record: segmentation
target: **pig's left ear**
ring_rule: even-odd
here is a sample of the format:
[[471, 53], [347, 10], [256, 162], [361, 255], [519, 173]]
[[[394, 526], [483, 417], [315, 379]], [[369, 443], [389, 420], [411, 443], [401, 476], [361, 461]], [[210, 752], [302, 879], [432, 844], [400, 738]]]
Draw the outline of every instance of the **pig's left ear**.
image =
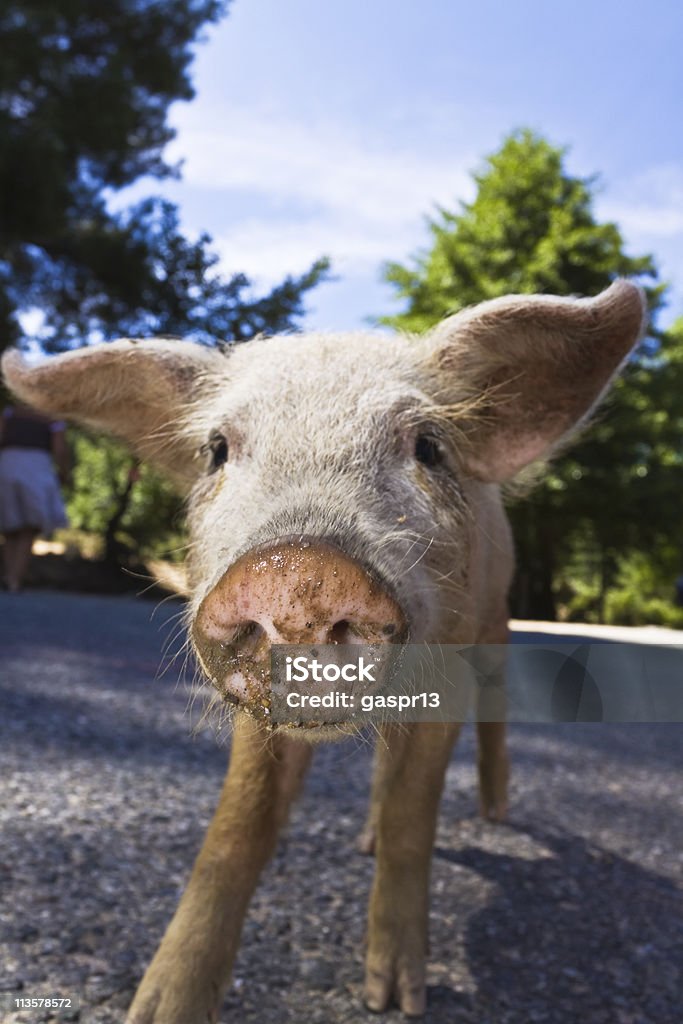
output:
[[2, 358], [2, 371], [8, 387], [27, 404], [52, 417], [69, 419], [101, 429], [128, 442], [133, 449], [168, 472], [180, 483], [189, 483], [196, 474], [194, 457], [197, 445], [190, 425], [190, 409], [199, 402], [218, 372], [224, 371], [225, 357], [219, 351], [187, 342], [157, 339], [144, 341], [121, 340], [63, 354], [34, 365], [27, 362], [17, 350], [7, 352]]
[[510, 478], [526, 465], [545, 456], [586, 417], [643, 333], [646, 323], [646, 307], [642, 289], [622, 279], [592, 300], [541, 296], [511, 296], [489, 301], [455, 315], [438, 326], [428, 337], [431, 367], [436, 370], [435, 388], [440, 402], [460, 402], [471, 410], [462, 424], [464, 440], [462, 455], [465, 471], [487, 482], [500, 482]]

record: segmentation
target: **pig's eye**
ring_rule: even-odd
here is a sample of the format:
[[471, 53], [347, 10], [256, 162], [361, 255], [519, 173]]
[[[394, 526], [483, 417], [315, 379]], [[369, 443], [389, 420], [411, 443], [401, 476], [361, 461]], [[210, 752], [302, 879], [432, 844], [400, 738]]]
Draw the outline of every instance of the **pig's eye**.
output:
[[213, 472], [220, 468], [228, 460], [228, 446], [226, 438], [218, 432], [213, 432], [210, 437], [209, 440], [201, 449], [202, 454], [208, 455], [209, 461], [209, 472]]
[[419, 435], [416, 440], [415, 445], [415, 457], [417, 461], [428, 467], [432, 468], [441, 464], [444, 458], [442, 448], [436, 439], [428, 435]]

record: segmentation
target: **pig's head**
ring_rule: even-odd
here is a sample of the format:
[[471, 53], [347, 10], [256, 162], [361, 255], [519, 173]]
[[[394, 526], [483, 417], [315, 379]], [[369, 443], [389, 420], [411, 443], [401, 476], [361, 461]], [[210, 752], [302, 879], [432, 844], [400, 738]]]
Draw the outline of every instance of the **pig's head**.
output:
[[482, 613], [482, 548], [496, 541], [487, 535], [487, 508], [497, 504], [498, 485], [549, 453], [586, 417], [639, 337], [644, 323], [644, 301], [638, 288], [622, 280], [593, 300], [513, 295], [460, 312], [421, 338], [359, 333], [262, 338], [220, 350], [171, 340], [119, 341], [62, 355], [32, 367], [13, 351], [2, 361], [6, 380], [16, 394], [42, 411], [95, 426], [126, 440], [138, 453], [170, 474], [187, 491], [190, 531], [191, 634], [200, 663], [223, 698], [267, 719], [269, 652], [272, 643], [470, 642], [476, 639]]

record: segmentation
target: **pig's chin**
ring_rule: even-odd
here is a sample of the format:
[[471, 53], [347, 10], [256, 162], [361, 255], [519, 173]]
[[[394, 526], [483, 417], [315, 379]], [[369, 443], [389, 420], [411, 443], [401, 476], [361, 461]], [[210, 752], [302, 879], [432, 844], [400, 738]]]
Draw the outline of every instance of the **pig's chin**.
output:
[[232, 673], [220, 680], [213, 678], [212, 682], [227, 705], [231, 706], [256, 720], [271, 733], [281, 733], [308, 743], [336, 742], [358, 733], [360, 727], [357, 722], [340, 720], [329, 722], [316, 720], [308, 721], [280, 721], [274, 724], [271, 718], [270, 673], [269, 663], [260, 662], [257, 672], [253, 672], [254, 666]]
[[329, 723], [324, 722], [280, 723], [273, 728], [273, 733], [285, 734], [292, 738], [313, 744], [322, 743], [339, 742], [359, 733], [359, 726], [355, 723], [338, 721]]

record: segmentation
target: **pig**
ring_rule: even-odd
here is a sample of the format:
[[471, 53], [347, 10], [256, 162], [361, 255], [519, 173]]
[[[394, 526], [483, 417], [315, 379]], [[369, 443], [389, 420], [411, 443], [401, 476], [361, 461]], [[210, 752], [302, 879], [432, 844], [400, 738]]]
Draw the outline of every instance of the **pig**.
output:
[[[507, 593], [513, 570], [513, 547], [500, 487], [530, 464], [546, 459], [585, 420], [640, 337], [645, 325], [644, 297], [637, 286], [621, 279], [596, 297], [507, 296], [464, 309], [421, 337], [367, 332], [264, 337], [220, 349], [174, 340], [125, 340], [79, 349], [31, 366], [15, 351], [3, 357], [4, 377], [13, 392], [39, 410], [110, 432], [170, 475], [187, 494], [190, 535], [188, 624], [196, 656], [225, 706], [234, 709], [231, 760], [218, 805], [180, 904], [138, 989], [127, 1017], [129, 1024], [196, 1024], [217, 1020], [248, 903], [308, 767], [315, 738], [331, 738], [325, 727], [295, 730], [268, 721], [268, 653], [274, 643], [506, 643], [508, 626]], [[364, 1001], [369, 1009], [382, 1012], [395, 1003], [409, 1017], [425, 1012], [429, 869], [443, 779], [459, 723], [383, 726], [363, 847], [377, 854], [368, 919]], [[499, 820], [506, 812], [508, 768], [504, 722], [478, 724], [480, 801], [483, 815]]]

